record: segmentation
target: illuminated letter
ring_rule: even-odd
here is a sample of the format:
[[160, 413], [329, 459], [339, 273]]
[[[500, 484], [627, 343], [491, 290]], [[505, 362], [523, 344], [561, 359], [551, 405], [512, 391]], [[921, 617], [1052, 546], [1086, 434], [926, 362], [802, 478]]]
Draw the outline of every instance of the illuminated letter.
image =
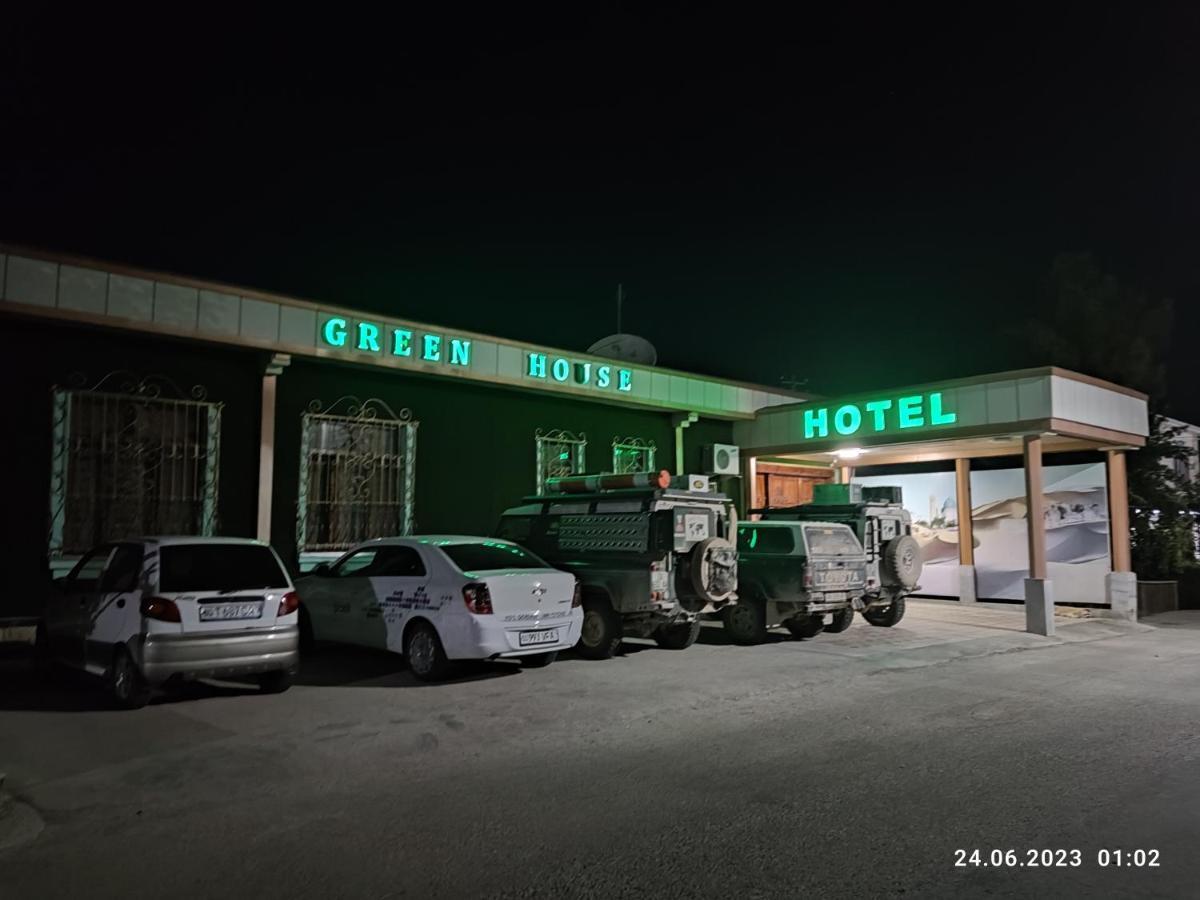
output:
[[340, 347], [345, 346], [346, 340], [346, 331], [347, 323], [344, 318], [334, 317], [327, 320], [324, 326], [323, 333], [324, 340], [330, 345], [336, 347]]
[[611, 380], [611, 367], [606, 365], [602, 365], [597, 368], [597, 387], [602, 388], [606, 388], [610, 386]]
[[529, 377], [546, 378], [547, 358], [545, 354], [532, 353], [528, 354], [529, 366], [528, 373]]
[[632, 383], [632, 374], [631, 370], [620, 369], [622, 370], [618, 370], [618, 390], [627, 392], [631, 391]]
[[936, 426], [954, 424], [957, 419], [956, 413], [952, 412], [943, 413], [942, 408], [942, 396], [941, 392], [934, 392], [929, 395], [930, 417], [930, 424]]
[[405, 329], [395, 328], [393, 331], [393, 347], [392, 354], [396, 356], [411, 357], [412, 349], [412, 332]]
[[582, 385], [586, 385], [590, 383], [591, 377], [591, 363], [577, 363], [575, 366], [575, 378], [576, 382]]
[[471, 340], [451, 339], [451, 343], [450, 364], [466, 366], [470, 364], [470, 352]]
[[437, 335], [425, 334], [423, 341], [423, 354], [422, 359], [426, 361], [440, 361], [441, 357], [441, 337]]
[[884, 412], [893, 406], [892, 400], [883, 400], [881, 401], [870, 401], [865, 404], [865, 408], [874, 415], [874, 421], [873, 426], [875, 431], [883, 431], [886, 425]]
[[922, 413], [922, 396], [917, 396], [901, 397], [897, 402], [900, 428], [922, 427], [925, 423]]
[[804, 410], [804, 435], [807, 440], [815, 436], [824, 437], [828, 436], [828, 410], [823, 408], [816, 411], [809, 409]]
[[377, 353], [380, 352], [380, 347], [378, 342], [379, 330], [378, 326], [368, 322], [360, 322], [358, 325], [358, 343], [357, 348], [360, 350], [366, 350]]
[[857, 406], [848, 404], [841, 407], [835, 412], [834, 425], [838, 433], [844, 435], [851, 435], [858, 430], [862, 422], [862, 415]]
[[567, 381], [570, 375], [570, 363], [565, 359], [559, 358], [554, 361], [552, 368], [552, 375], [555, 380], [561, 382]]

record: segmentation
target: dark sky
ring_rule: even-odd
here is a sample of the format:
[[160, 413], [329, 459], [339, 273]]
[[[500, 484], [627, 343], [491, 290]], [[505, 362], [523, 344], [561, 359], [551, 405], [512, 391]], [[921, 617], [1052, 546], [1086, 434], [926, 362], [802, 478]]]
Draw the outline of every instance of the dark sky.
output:
[[52, 19], [16, 22], [6, 29], [0, 121], [0, 238], [578, 349], [615, 328], [614, 286], [626, 285], [626, 327], [652, 339], [666, 365], [776, 384], [787, 377], [824, 392], [866, 389], [1030, 364], [1019, 326], [1041, 303], [1039, 287], [1058, 251], [1091, 250], [1117, 275], [1177, 301], [1171, 397], [1173, 411], [1200, 421], [1196, 348], [1200, 319], [1200, 15], [1181, 4], [1114, 13], [1083, 5], [1020, 15], [1009, 7], [915, 16], [908, 7], [850, 4], [838, 18], [753, 16], [736, 6], [676, 5], [650, 15], [606, 5], [584, 19], [552, 14], [483, 20], [464, 6], [450, 19], [359, 20], [351, 26], [250, 25], [242, 20], [78, 24], [67, 33]]

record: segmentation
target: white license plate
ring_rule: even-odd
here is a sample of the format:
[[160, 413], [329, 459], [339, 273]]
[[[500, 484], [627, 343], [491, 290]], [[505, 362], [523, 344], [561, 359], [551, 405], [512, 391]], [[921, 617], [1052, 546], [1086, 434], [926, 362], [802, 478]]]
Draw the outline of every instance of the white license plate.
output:
[[249, 602], [245, 603], [213, 604], [199, 605], [199, 621], [207, 621], [236, 620], [261, 618], [263, 606], [261, 602]]
[[521, 647], [555, 643], [559, 641], [557, 628], [547, 630], [519, 632], [519, 644]]

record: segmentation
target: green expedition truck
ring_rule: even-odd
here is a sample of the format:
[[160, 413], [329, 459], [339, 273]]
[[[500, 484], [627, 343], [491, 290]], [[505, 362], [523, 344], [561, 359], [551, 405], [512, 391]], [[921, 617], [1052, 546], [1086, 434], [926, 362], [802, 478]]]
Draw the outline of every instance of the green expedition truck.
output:
[[851, 528], [859, 539], [867, 556], [867, 579], [865, 591], [852, 604], [870, 624], [889, 628], [901, 620], [905, 611], [905, 597], [918, 588], [923, 564], [921, 547], [912, 535], [912, 518], [903, 506], [901, 488], [893, 486], [866, 487], [853, 484], [822, 484], [814, 486], [814, 497], [811, 503], [794, 507], [752, 510], [764, 521], [813, 521], [842, 523]]

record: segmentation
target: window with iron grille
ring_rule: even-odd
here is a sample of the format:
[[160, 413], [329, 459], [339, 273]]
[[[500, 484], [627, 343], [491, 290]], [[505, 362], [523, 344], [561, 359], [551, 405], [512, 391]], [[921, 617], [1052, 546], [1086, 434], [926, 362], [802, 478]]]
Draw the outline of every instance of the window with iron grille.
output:
[[408, 408], [396, 413], [382, 400], [344, 397], [326, 409], [315, 400], [302, 420], [301, 465], [297, 525], [297, 541], [299, 552], [338, 551], [372, 538], [409, 534], [413, 532], [414, 485], [417, 424]]
[[51, 560], [81, 554], [101, 542], [155, 534], [211, 535], [216, 531], [220, 438], [222, 404], [206, 401], [204, 387], [195, 386], [187, 397], [168, 378], [118, 372], [108, 375], [92, 388], [53, 388], [52, 450], [49, 553]]
[[612, 445], [612, 471], [617, 474], [650, 472], [655, 470], [655, 460], [656, 446], [654, 442], [635, 437], [614, 438]]
[[545, 486], [548, 479], [565, 477], [583, 473], [585, 469], [585, 451], [587, 442], [586, 435], [562, 430], [546, 430], [538, 429], [535, 433], [536, 457], [536, 489], [538, 494], [544, 493]]

